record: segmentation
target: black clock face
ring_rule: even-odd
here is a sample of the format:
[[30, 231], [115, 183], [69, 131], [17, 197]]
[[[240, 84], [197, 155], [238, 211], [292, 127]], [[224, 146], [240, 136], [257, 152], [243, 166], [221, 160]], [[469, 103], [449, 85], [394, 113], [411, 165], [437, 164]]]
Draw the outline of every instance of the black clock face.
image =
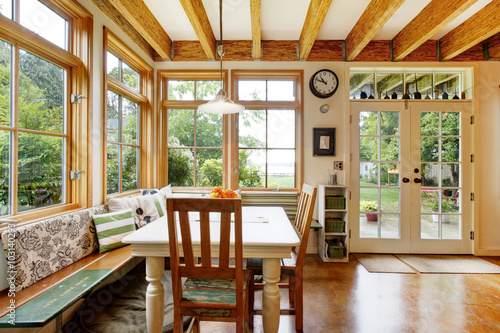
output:
[[310, 88], [312, 93], [316, 96], [320, 98], [327, 98], [332, 96], [336, 92], [339, 83], [337, 75], [331, 70], [324, 69], [317, 72], [311, 77], [310, 84]]

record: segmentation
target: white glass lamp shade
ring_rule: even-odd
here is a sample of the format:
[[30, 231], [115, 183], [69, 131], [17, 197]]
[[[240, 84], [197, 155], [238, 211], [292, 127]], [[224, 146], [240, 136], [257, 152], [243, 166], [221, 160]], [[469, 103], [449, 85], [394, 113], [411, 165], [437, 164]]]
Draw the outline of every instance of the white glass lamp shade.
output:
[[198, 110], [203, 112], [217, 114], [228, 114], [239, 113], [245, 109], [243, 105], [236, 104], [228, 98], [224, 90], [220, 89], [216, 97], [212, 100], [204, 104], [199, 105]]

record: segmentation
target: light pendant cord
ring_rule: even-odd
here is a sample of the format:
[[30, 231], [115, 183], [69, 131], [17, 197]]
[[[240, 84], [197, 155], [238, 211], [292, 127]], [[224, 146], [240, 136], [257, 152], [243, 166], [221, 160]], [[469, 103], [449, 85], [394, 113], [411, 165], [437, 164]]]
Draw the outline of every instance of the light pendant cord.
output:
[[222, 0], [219, 1], [219, 5], [220, 31], [220, 44], [217, 49], [220, 59], [220, 73], [221, 89], [224, 89], [223, 78], [223, 74], [222, 70], [223, 70], [222, 64], [223, 60], [222, 59], [225, 52], [223, 44], [223, 39], [222, 20]]

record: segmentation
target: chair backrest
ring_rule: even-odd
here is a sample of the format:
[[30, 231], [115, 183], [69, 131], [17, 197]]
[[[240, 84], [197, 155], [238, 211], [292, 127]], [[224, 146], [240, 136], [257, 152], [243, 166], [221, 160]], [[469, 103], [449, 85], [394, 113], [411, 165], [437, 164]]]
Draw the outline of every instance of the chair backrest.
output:
[[312, 218], [313, 213], [316, 199], [317, 188], [304, 183], [302, 186], [301, 194], [300, 195], [297, 206], [297, 211], [294, 226], [301, 239], [301, 243], [299, 253], [297, 254], [297, 258], [296, 267], [302, 267], [304, 263]]
[[[237, 296], [243, 297], [243, 267], [241, 199], [190, 198], [167, 198], [167, 212], [172, 280], [175, 300], [175, 293], [182, 290], [181, 277], [235, 279]], [[231, 228], [234, 232], [234, 250], [235, 266], [229, 264], [230, 252]], [[199, 246], [200, 251], [195, 253], [193, 246], [192, 235], [199, 235], [200, 243], [197, 242], [193, 245]], [[210, 223], [210, 213], [220, 213], [220, 222]], [[212, 250], [218, 251], [219, 263], [212, 264]], [[180, 246], [183, 252], [184, 262], [180, 263]], [[183, 244], [179, 245], [178, 232], [179, 228]], [[195, 262], [195, 255], [201, 258], [201, 263]], [[188, 212], [198, 212], [200, 216], [191, 214], [191, 220]], [[230, 220], [233, 212], [234, 222]], [[191, 228], [198, 227], [199, 222], [199, 231]], [[211, 242], [211, 240], [218, 239], [218, 241]], [[214, 221], [214, 214], [211, 215]], [[217, 232], [219, 236], [214, 235]]]

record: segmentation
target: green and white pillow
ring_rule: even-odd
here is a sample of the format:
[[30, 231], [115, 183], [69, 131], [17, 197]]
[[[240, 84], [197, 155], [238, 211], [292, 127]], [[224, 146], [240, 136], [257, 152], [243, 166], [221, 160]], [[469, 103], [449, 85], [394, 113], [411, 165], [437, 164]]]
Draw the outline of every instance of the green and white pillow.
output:
[[125, 198], [109, 198], [108, 203], [109, 211], [112, 212], [120, 211], [131, 208], [134, 214], [134, 218], [137, 228], [140, 228], [144, 226], [148, 223], [152, 222], [166, 215], [166, 203], [163, 194], [157, 193], [150, 195], [141, 195]]
[[98, 215], [94, 215], [93, 219], [96, 229], [99, 245], [99, 252], [101, 253], [121, 247], [126, 245], [120, 241], [127, 235], [135, 231], [136, 227], [133, 213], [131, 209]]

